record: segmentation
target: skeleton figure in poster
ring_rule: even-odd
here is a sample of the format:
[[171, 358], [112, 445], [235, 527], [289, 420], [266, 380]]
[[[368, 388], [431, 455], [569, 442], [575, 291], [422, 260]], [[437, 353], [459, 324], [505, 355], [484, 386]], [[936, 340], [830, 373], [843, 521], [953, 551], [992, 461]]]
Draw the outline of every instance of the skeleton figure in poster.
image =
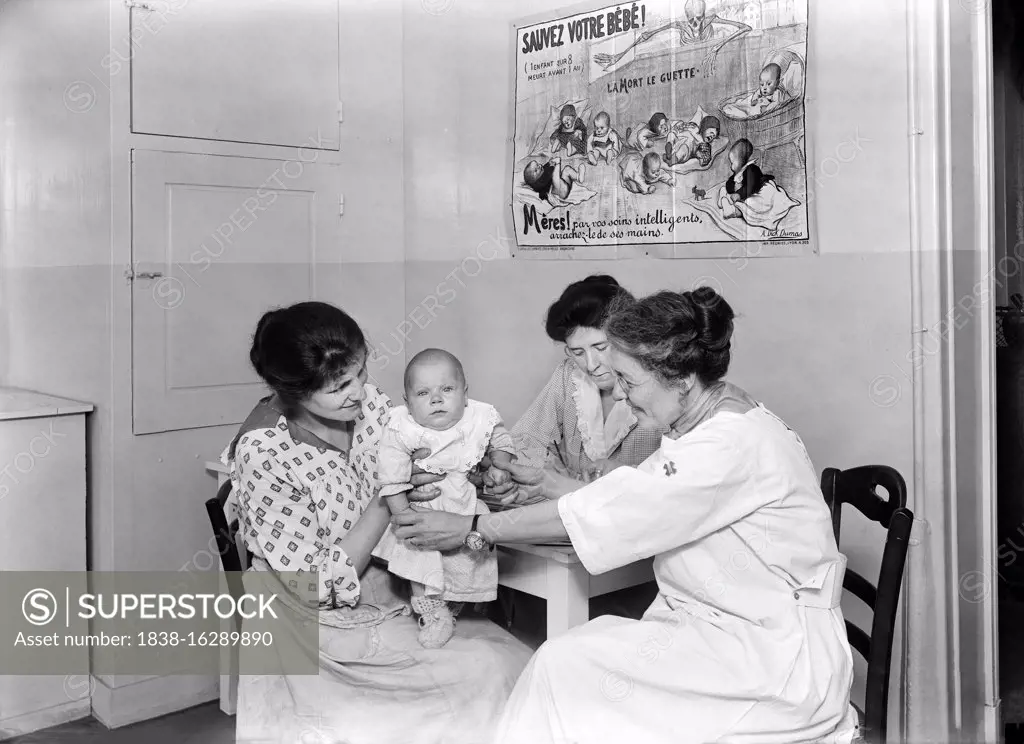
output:
[[721, 17], [715, 14], [708, 15], [705, 0], [687, 0], [684, 8], [685, 18], [642, 33], [638, 39], [620, 53], [613, 55], [601, 53], [595, 56], [594, 60], [605, 69], [613, 68], [625, 55], [636, 47], [642, 46], [664, 32], [677, 31], [679, 45], [689, 45], [710, 41], [714, 36], [718, 26], [726, 26], [735, 29], [732, 33], [712, 48], [703, 61], [702, 68], [705, 76], [714, 74], [718, 55], [722, 48], [728, 43], [751, 31], [751, 27], [745, 23]]

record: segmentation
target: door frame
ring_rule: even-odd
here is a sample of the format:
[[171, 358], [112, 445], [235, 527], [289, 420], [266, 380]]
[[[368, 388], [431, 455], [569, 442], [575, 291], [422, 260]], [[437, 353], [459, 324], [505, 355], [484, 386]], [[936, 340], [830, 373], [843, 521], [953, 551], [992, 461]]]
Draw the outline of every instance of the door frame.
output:
[[[1000, 741], [998, 673], [997, 552], [995, 473], [994, 192], [991, 4], [982, 0], [908, 0], [908, 47], [911, 201], [912, 322], [915, 351], [928, 334], [933, 348], [921, 353], [914, 366], [914, 457], [915, 530], [909, 551], [905, 607], [901, 740]], [[963, 334], [951, 318], [962, 298], [953, 287], [970, 281], [979, 301]], [[977, 572], [984, 588], [973, 598], [964, 597], [964, 579]], [[974, 160], [972, 169], [953, 168], [967, 156]], [[957, 404], [969, 415], [957, 417]]]
[[[132, 267], [132, 150], [137, 149], [240, 157], [273, 158], [304, 163], [301, 148], [189, 139], [131, 132], [131, 87], [130, 58], [133, 48], [146, 44], [149, 32], [132, 36], [129, 4], [122, 0], [108, 0], [110, 53], [89, 70], [89, 80], [109, 92], [110, 160], [110, 286], [108, 320], [110, 331], [110, 421], [107, 450], [116, 454], [110, 459], [109, 490], [102, 498], [110, 509], [109, 523], [102, 528], [117, 539], [91, 540], [92, 570], [115, 570], [131, 564], [133, 545], [124, 537], [134, 533], [135, 510], [142, 508], [131, 494], [148, 481], [148, 464], [137, 457], [137, 436], [161, 437], [166, 433], [136, 435], [133, 430], [132, 357], [132, 285], [127, 277]], [[162, 677], [124, 674], [96, 677], [99, 693], [92, 696], [94, 714], [103, 721], [128, 723], [153, 717], [153, 710], [169, 712], [217, 698], [216, 677], [208, 678], [212, 684], [202, 688], [203, 680], [190, 677]], [[342, 152], [337, 150], [318, 150], [317, 162], [342, 166]], [[187, 3], [180, 0], [164, 3], [173, 10], [185, 8]], [[142, 683], [149, 683], [145, 693], [138, 693]]]

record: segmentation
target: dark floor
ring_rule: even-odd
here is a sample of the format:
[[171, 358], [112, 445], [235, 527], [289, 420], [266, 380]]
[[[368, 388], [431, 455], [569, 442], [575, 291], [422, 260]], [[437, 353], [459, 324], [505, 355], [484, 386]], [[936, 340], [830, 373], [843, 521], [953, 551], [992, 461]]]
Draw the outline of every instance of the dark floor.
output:
[[1001, 709], [1003, 721], [1009, 723], [1024, 723], [1024, 635], [1019, 630], [1024, 619], [1024, 591], [1018, 591], [1014, 597], [1007, 592], [1001, 592], [999, 600], [999, 640], [1000, 652], [999, 656]]
[[91, 718], [8, 740], [12, 744], [60, 744], [72, 742], [83, 744], [235, 744], [234, 729], [235, 719], [220, 712], [218, 703], [214, 702], [157, 719], [111, 731], [98, 722]]

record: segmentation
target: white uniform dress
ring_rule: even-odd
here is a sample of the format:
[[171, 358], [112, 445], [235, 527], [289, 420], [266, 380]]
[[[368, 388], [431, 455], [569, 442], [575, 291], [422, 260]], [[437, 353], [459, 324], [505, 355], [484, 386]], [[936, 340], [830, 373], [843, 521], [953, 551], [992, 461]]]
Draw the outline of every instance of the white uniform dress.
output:
[[[515, 453], [512, 438], [505, 429], [495, 407], [469, 399], [461, 419], [449, 429], [440, 431], [424, 427], [415, 422], [405, 405], [394, 408], [383, 433], [377, 462], [381, 498], [411, 489], [412, 452], [425, 447], [432, 453], [417, 463], [426, 471], [448, 476], [436, 484], [442, 492], [438, 497], [419, 506], [465, 515], [488, 512], [487, 506], [478, 500], [476, 488], [468, 479], [468, 474], [481, 460], [489, 448]], [[425, 595], [453, 602], [486, 602], [496, 599], [497, 563], [494, 551], [473, 551], [466, 548], [443, 554], [437, 551], [411, 549], [395, 538], [390, 525], [372, 554], [389, 562], [388, 570], [392, 573], [425, 586]]]
[[599, 574], [653, 555], [659, 594], [641, 621], [603, 616], [543, 644], [521, 676], [506, 708], [496, 741], [502, 744], [589, 744], [598, 742], [791, 744], [851, 741], [856, 733], [856, 714], [849, 701], [854, 666], [839, 603], [846, 559], [839, 553], [815, 471], [798, 436], [760, 404], [744, 414], [721, 411], [676, 440], [665, 438], [660, 449], [637, 469], [623, 467], [559, 500], [559, 511], [575, 550], [590, 573]]

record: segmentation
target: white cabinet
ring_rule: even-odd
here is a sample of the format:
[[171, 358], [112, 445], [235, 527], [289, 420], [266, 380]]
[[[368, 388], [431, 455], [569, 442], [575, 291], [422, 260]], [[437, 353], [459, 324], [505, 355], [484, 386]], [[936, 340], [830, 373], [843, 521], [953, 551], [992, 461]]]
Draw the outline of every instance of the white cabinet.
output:
[[[86, 458], [85, 419], [92, 405], [13, 388], [0, 388], [0, 525], [4, 525], [0, 548], [0, 571], [86, 571]], [[89, 681], [85, 676], [0, 676], [0, 737], [34, 730], [87, 716], [90, 711]], [[82, 648], [83, 666], [88, 665], [88, 648]]]
[[263, 389], [248, 360], [251, 335], [259, 316], [269, 308], [315, 298], [317, 262], [336, 262], [340, 247], [338, 166], [325, 163], [138, 150], [133, 153], [132, 241], [135, 278], [132, 284], [133, 432], [140, 434], [241, 422]]
[[[155, 0], [149, 3], [137, 3], [130, 9], [132, 51], [125, 63], [131, 67], [131, 131], [135, 133], [235, 142], [337, 150], [339, 145], [339, 0]], [[115, 56], [110, 65], [123, 65]]]

